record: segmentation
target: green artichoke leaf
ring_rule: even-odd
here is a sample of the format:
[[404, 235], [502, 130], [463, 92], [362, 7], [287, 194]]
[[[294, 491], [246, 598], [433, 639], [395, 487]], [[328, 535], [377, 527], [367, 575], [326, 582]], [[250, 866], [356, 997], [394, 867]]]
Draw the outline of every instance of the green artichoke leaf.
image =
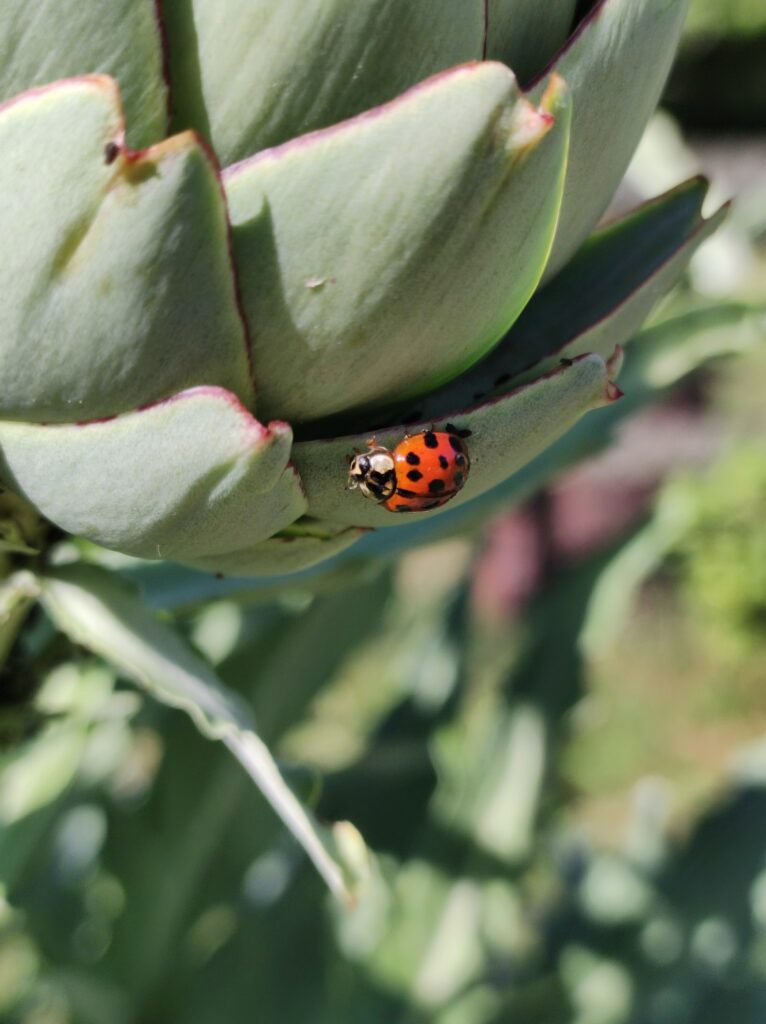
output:
[[61, 79], [92, 73], [108, 74], [120, 83], [125, 108], [129, 146], [144, 147], [160, 140], [166, 133], [168, 97], [163, 72], [163, 48], [156, 0], [109, 0], [108, 10], [102, 0], [82, 0], [64, 5], [60, 0], [3, 0], [0, 10], [0, 102], [34, 87]]
[[583, 418], [567, 433], [510, 477], [472, 503], [460, 505], [456, 501], [447, 506], [439, 519], [430, 521], [420, 515], [407, 520], [401, 528], [393, 531], [376, 531], [363, 537], [353, 555], [357, 559], [392, 557], [417, 545], [431, 542], [478, 527], [489, 516], [515, 503], [526, 500], [580, 461], [600, 451], [613, 440], [615, 431], [632, 415], [658, 399], [687, 375], [714, 358], [758, 350], [766, 345], [766, 309], [735, 303], [728, 303], [686, 312], [644, 330], [627, 349], [619, 381], [625, 392], [622, 399]]
[[183, 561], [193, 567], [230, 576], [268, 576], [299, 572], [312, 567], [350, 548], [367, 531], [345, 525], [319, 523], [310, 519], [299, 520], [267, 540], [245, 549], [202, 558]]
[[423, 78], [449, 67], [482, 57], [484, 14], [480, 0], [320, 0], [166, 0], [162, 2], [163, 18], [166, 23], [175, 128], [194, 128], [211, 142], [224, 165], [309, 131], [328, 126], [390, 100]]
[[[500, 483], [554, 442], [587, 412], [613, 401], [620, 393], [611, 380], [617, 365], [609, 365], [597, 353], [582, 357], [546, 376], [494, 401], [455, 413], [448, 419], [457, 429], [471, 431], [466, 442], [471, 462], [471, 469], [464, 487], [449, 507], [468, 502]], [[360, 491], [346, 492], [346, 477], [349, 459], [357, 451], [366, 450], [369, 433], [333, 439], [296, 443], [293, 448], [293, 461], [301, 475], [311, 515], [349, 525], [374, 527], [401, 526], [408, 517], [392, 513], [361, 495]], [[392, 448], [407, 434], [446, 425], [430, 421], [384, 429], [375, 433], [376, 443]], [[418, 513], [419, 520], [439, 515], [442, 509]]]
[[464, 66], [436, 76], [378, 110], [264, 153], [224, 171], [244, 311], [250, 327], [261, 412], [300, 422], [422, 393], [461, 373], [493, 346], [526, 305], [539, 280], [549, 252], [559, 206], [567, 150], [569, 106], [562, 80], [553, 78], [537, 110], [522, 96], [510, 71], [501, 64], [486, 62]]
[[238, 306], [230, 255], [227, 219], [216, 168], [193, 134], [177, 136], [139, 153], [122, 146], [124, 128], [116, 83], [103, 75], [62, 81], [27, 93], [0, 107], [0, 193], [14, 199], [0, 205], [0, 235], [4, 246], [0, 269], [0, 377], [0, 414], [1, 418], [72, 422], [116, 414], [199, 384], [212, 384], [230, 389], [248, 404], [253, 398], [245, 328]]
[[26, 497], [51, 521], [68, 532], [122, 552], [149, 559], [167, 558], [180, 561], [222, 553], [255, 545], [292, 523], [307, 510], [298, 477], [289, 463], [292, 432], [286, 424], [275, 422], [264, 428], [230, 393], [216, 388], [196, 388], [156, 404], [114, 418], [82, 424], [26, 424], [0, 420], [0, 476], [11, 489]]
[[[545, 276], [549, 279], [579, 247], [603, 213], [626, 170], [647, 123], [658, 102], [679, 41], [689, 0], [599, 0], [546, 72], [557, 72], [566, 80], [572, 96], [573, 109], [570, 152], [563, 203], [553, 251]], [[532, 93], [538, 96], [544, 87], [542, 79]]]
[[[585, 352], [599, 352], [605, 356], [615, 345], [625, 345], [634, 337], [657, 302], [665, 297], [682, 278], [694, 253], [722, 223], [728, 211], [728, 206], [723, 206], [708, 218], [699, 217], [689, 223], [685, 240], [663, 260], [653, 266], [642, 281], [616, 303], [605, 309], [601, 317], [596, 315], [598, 297], [593, 295], [594, 304], [591, 308], [590, 322], [577, 324], [564, 343], [554, 354], [541, 360], [534, 370], [521, 373], [513, 382], [522, 382], [549, 370], [562, 358], [572, 358]], [[584, 251], [581, 259], [571, 263], [572, 274], [566, 274], [566, 286], [572, 289], [578, 284], [574, 271], [588, 272], [586, 265], [590, 260], [594, 275], [603, 267], [605, 281], [607, 264], [611, 270], [619, 266], [620, 260], [608, 263], [609, 258], [620, 238], [623, 229], [635, 225], [621, 224], [605, 230], [595, 245]], [[534, 317], [541, 316], [544, 291], [540, 293], [540, 301], [530, 313], [529, 321], [524, 327], [525, 332], [530, 332]], [[530, 336], [519, 331], [512, 344], [520, 353]], [[554, 301], [561, 293], [553, 290], [558, 279], [554, 279], [548, 299]], [[560, 318], [556, 326], [560, 329], [562, 325]], [[639, 245], [638, 230], [635, 244]], [[625, 277], [622, 283], [630, 284]], [[644, 211], [635, 215], [638, 219]]]
[[[189, 648], [179, 634], [148, 611], [124, 581], [97, 567], [77, 563], [59, 568], [39, 580], [41, 600], [56, 625], [73, 640], [96, 653], [166, 705], [186, 711], [204, 735], [225, 743], [305, 850], [333, 893], [348, 902], [353, 898], [349, 888], [348, 867], [341, 852], [349, 837], [320, 827], [285, 782], [274, 759], [256, 731], [249, 708], [237, 694], [227, 689], [209, 665]], [[344, 822], [335, 828], [347, 833], [353, 827]], [[356, 832], [357, 844], [363, 843]]]
[[575, 16], [576, 0], [548, 0], [542, 13], [540, 0], [484, 0], [486, 12], [486, 36], [485, 55], [487, 59], [500, 61], [508, 65], [522, 82], [526, 82], [544, 66], [565, 41]]
[[637, 332], [656, 303], [679, 281], [695, 251], [722, 222], [726, 206], [706, 220], [700, 215], [708, 184], [698, 177], [649, 202], [595, 233], [552, 282], [537, 292], [513, 327], [491, 353], [459, 378], [425, 397], [418, 405], [418, 419], [436, 418], [490, 395], [499, 395], [553, 368], [561, 360], [594, 351], [607, 358], [617, 345], [624, 346]]

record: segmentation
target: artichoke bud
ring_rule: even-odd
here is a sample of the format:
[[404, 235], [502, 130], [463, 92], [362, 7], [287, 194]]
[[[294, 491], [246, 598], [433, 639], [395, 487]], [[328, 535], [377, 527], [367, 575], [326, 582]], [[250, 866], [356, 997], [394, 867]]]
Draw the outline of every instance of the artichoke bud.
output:
[[[457, 509], [504, 482], [592, 410], [619, 397], [615, 348], [627, 341], [708, 231], [691, 187], [586, 242], [622, 176], [661, 92], [683, 23], [685, 0], [600, 0], [583, 19], [574, 0], [478, 4], [398, 0], [388, 4], [256, 0], [247, 6], [232, 0], [121, 4], [111, 33], [102, 32], [100, 0], [38, 10], [22, 0], [7, 0], [0, 15], [0, 44], [13, 42], [13, 56], [0, 69], [0, 236], [8, 241], [0, 262], [0, 479], [9, 491], [0, 501], [0, 551], [29, 556], [50, 542], [44, 523], [141, 559], [169, 559], [214, 572], [249, 574], [294, 572], [343, 553], [371, 530], [403, 526], [384, 501], [366, 502], [347, 488], [348, 466], [373, 433], [391, 453], [409, 437], [455, 426], [465, 435], [465, 463], [456, 480], [433, 478]], [[690, 211], [647, 252], [641, 238], [660, 207]], [[450, 514], [440, 497], [409, 498], [418, 523]]]

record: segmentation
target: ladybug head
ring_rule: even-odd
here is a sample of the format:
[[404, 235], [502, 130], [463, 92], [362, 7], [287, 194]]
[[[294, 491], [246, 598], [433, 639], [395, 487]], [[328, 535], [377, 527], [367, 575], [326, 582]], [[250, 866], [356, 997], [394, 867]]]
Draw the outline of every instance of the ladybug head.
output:
[[370, 447], [369, 452], [355, 455], [350, 461], [348, 476], [348, 489], [359, 488], [364, 496], [378, 502], [384, 502], [396, 492], [396, 476], [394, 459], [388, 450], [380, 446]]

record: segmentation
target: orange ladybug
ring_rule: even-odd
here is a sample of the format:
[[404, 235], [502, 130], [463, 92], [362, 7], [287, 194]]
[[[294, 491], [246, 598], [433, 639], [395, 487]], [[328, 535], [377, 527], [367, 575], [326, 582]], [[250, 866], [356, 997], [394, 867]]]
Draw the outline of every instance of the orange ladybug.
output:
[[377, 444], [373, 438], [368, 443], [368, 452], [356, 455], [350, 462], [348, 484], [350, 489], [359, 488], [363, 495], [381, 504], [391, 512], [400, 513], [427, 511], [440, 507], [456, 496], [465, 483], [470, 467], [470, 462], [464, 438], [468, 433], [448, 424], [444, 431], [428, 430], [405, 438], [391, 451]]

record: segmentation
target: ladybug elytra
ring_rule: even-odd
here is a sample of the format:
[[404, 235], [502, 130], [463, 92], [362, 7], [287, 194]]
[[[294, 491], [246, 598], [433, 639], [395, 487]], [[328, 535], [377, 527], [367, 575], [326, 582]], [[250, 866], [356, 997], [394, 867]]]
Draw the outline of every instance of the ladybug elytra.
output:
[[368, 451], [357, 455], [350, 461], [348, 484], [350, 489], [359, 488], [364, 496], [383, 505], [387, 510], [397, 513], [428, 511], [441, 506], [456, 496], [465, 483], [470, 467], [470, 463], [464, 438], [467, 433], [448, 425], [444, 431], [428, 430], [405, 438], [391, 451], [377, 444], [373, 438], [368, 443]]

